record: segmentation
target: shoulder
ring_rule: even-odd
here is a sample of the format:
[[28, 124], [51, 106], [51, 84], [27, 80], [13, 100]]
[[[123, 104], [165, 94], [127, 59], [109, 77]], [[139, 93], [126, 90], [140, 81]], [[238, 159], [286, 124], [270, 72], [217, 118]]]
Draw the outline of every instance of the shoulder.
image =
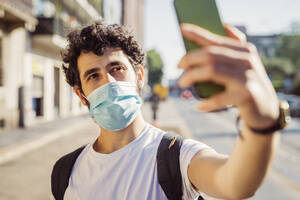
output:
[[180, 167], [183, 183], [183, 194], [185, 198], [183, 199], [188, 199], [195, 198], [200, 195], [201, 195], [195, 188], [192, 184], [189, 178], [188, 173], [189, 165], [190, 165], [193, 158], [200, 152], [208, 150], [214, 151], [212, 148], [205, 144], [201, 142], [191, 139], [184, 139], [180, 150]]
[[63, 156], [54, 164], [51, 175], [51, 186], [52, 194], [57, 197], [59, 197], [63, 196], [64, 192], [68, 185], [68, 180], [74, 164], [77, 158], [84, 148], [86, 146], [83, 146]]
[[71, 163], [73, 167], [73, 165], [77, 158], [87, 145], [83, 145], [85, 146], [82, 146], [73, 151], [62, 156], [58, 159], [54, 165], [53, 170], [58, 169], [58, 170], [66, 164], [69, 163]]
[[194, 155], [198, 152], [204, 149], [212, 149], [212, 148], [204, 143], [202, 143], [202, 142], [191, 139], [184, 139], [181, 147], [181, 155], [191, 154]]
[[145, 134], [146, 135], [145, 139], [152, 142], [160, 142], [160, 141], [165, 133], [167, 132], [165, 131], [160, 129], [150, 124], [147, 124], [147, 126], [148, 126], [146, 131]]
[[198, 152], [200, 152], [205, 149], [206, 150], [210, 150], [214, 151], [211, 147], [201, 142], [191, 139], [184, 139], [180, 150], [180, 162], [181, 168], [185, 170], [186, 173], [187, 168], [194, 156], [196, 156]]

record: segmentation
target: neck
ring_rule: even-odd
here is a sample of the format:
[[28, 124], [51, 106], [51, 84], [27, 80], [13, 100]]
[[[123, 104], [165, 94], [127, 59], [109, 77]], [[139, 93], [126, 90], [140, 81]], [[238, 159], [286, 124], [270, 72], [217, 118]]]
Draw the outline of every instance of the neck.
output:
[[127, 127], [126, 128], [119, 131], [112, 131], [101, 128], [101, 132], [100, 135], [94, 144], [93, 147], [97, 152], [102, 153], [108, 154], [113, 152], [125, 146], [138, 137], [144, 129], [146, 124], [142, 116], [141, 112], [140, 110], [137, 116], [133, 122]]

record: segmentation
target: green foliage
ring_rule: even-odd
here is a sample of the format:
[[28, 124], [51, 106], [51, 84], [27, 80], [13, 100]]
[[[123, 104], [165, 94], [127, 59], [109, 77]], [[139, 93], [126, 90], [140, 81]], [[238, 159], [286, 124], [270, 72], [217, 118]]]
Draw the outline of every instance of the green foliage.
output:
[[300, 72], [298, 72], [295, 76], [293, 83], [293, 93], [299, 95], [300, 95]]
[[287, 58], [282, 58], [276, 57], [272, 58], [262, 57], [262, 60], [267, 72], [271, 79], [273, 85], [276, 91], [280, 91], [284, 89], [284, 82], [285, 78], [290, 77], [296, 72], [295, 68], [291, 61]]
[[[275, 58], [264, 58], [262, 59], [268, 73], [272, 78], [272, 82], [276, 90], [283, 88], [284, 79], [288, 76], [293, 78], [293, 87], [292, 92], [296, 94], [300, 94], [300, 75], [299, 77], [300, 71], [300, 35], [294, 34], [297, 32], [293, 30], [293, 35], [281, 35], [279, 38], [278, 44], [275, 55]], [[294, 28], [295, 30], [298, 27]]]
[[300, 52], [300, 35], [281, 35], [279, 40], [278, 47], [276, 52], [276, 56], [279, 57], [284, 57], [290, 59], [293, 64], [299, 69], [299, 66], [296, 66], [300, 64], [300, 56], [299, 58]]
[[280, 57], [276, 57], [272, 58], [262, 57], [262, 60], [265, 67], [267, 71], [267, 73], [273, 76], [278, 76], [283, 78], [287, 76], [291, 76], [292, 74], [296, 72], [295, 66], [293, 64], [288, 58]]
[[282, 79], [273, 79], [272, 82], [273, 86], [277, 92], [278, 91], [279, 91], [284, 88], [284, 80]]
[[160, 84], [162, 79], [163, 73], [163, 62], [160, 55], [156, 50], [152, 49], [147, 52], [147, 63], [149, 68], [148, 81], [149, 85], [152, 87], [156, 84]]

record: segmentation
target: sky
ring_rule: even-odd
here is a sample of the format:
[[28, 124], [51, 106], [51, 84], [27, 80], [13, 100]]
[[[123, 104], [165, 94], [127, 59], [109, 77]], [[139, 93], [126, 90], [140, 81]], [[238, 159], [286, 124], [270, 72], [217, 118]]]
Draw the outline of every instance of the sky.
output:
[[[236, 25], [242, 25], [246, 26], [248, 34], [262, 35], [287, 32], [291, 23], [296, 21], [300, 22], [300, 0], [220, 0], [216, 0], [222, 20], [225, 23]], [[177, 23], [173, 5], [173, 0], [145, 0], [144, 46], [146, 50], [154, 48], [160, 53], [164, 63], [164, 83], [167, 83], [167, 79], [176, 79], [182, 73], [176, 67], [180, 59], [185, 53], [182, 40]]]

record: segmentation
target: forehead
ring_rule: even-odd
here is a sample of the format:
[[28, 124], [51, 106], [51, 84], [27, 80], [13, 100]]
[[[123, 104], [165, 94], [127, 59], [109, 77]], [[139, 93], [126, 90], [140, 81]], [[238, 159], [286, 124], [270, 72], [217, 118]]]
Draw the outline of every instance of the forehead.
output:
[[109, 48], [105, 50], [103, 55], [99, 56], [95, 54], [91, 51], [87, 52], [83, 52], [83, 50], [77, 60], [78, 68], [80, 73], [87, 69], [94, 67], [105, 67], [105, 65], [112, 61], [119, 61], [125, 64], [129, 63], [128, 57], [127, 56], [121, 49], [117, 48]]

